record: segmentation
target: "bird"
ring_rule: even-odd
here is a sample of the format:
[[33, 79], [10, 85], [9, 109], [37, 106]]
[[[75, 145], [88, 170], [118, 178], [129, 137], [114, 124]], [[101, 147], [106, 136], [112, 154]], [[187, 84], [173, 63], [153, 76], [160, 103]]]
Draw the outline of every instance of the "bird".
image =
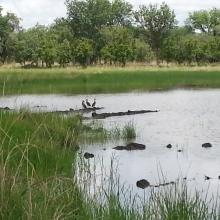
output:
[[94, 99], [94, 101], [92, 105], [93, 109], [96, 105], [96, 99]]
[[87, 98], [86, 101], [86, 105], [89, 107], [91, 107], [91, 105], [88, 100]]
[[87, 107], [84, 100], [83, 99], [82, 104], [83, 108], [86, 109]]

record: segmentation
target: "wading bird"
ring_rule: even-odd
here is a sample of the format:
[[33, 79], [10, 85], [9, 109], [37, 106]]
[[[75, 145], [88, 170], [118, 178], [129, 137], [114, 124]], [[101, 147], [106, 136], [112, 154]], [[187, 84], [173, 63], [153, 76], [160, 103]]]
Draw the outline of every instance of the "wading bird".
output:
[[84, 100], [83, 99], [82, 104], [83, 108], [86, 109], [87, 107]]
[[96, 99], [94, 99], [94, 101], [92, 105], [93, 109], [96, 105]]
[[91, 105], [88, 100], [87, 98], [86, 101], [86, 105], [89, 107], [91, 107]]

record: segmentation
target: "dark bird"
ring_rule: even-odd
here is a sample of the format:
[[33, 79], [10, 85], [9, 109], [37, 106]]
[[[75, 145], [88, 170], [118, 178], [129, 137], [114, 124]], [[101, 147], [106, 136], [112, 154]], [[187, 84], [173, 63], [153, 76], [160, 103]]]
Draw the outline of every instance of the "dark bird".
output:
[[94, 99], [94, 101], [92, 105], [93, 109], [96, 105], [96, 99]]
[[86, 101], [86, 105], [89, 107], [91, 107], [91, 105], [88, 100], [87, 98]]
[[82, 104], [83, 108], [86, 109], [87, 107], [84, 100], [83, 99]]

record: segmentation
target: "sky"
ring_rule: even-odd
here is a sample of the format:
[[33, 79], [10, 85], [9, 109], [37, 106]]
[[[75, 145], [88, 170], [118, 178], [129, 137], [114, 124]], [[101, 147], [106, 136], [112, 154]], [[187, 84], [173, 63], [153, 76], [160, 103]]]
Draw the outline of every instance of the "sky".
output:
[[[23, 27], [28, 28], [33, 26], [37, 23], [47, 25], [52, 23], [55, 18], [60, 17], [65, 17], [66, 13], [65, 0], [0, 0], [0, 4], [4, 9], [5, 11], [14, 12], [18, 17], [22, 19], [21, 23]], [[157, 3], [161, 3], [164, 1], [175, 11], [177, 19], [181, 25], [183, 24], [188, 15], [188, 13], [194, 11], [202, 9], [209, 9], [213, 7], [220, 8], [220, 0], [126, 0], [135, 6], [135, 8], [142, 4]]]

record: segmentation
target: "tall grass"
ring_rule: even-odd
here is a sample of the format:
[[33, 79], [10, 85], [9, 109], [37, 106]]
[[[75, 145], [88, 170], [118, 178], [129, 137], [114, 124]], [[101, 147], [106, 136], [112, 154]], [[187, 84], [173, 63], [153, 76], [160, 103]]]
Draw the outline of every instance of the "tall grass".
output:
[[126, 124], [122, 126], [119, 126], [115, 124], [107, 128], [106, 129], [101, 121], [101, 123], [98, 121], [94, 120], [90, 123], [89, 124], [88, 122], [86, 127], [85, 125], [84, 134], [81, 134], [87, 137], [83, 140], [86, 141], [83, 143], [87, 144], [90, 143], [99, 142], [103, 143], [107, 141], [118, 140], [131, 140], [136, 138], [137, 134], [136, 129], [133, 122], [129, 122]]
[[[179, 179], [173, 184], [157, 188], [150, 187], [143, 191], [143, 197], [140, 197], [132, 191], [131, 186], [126, 186], [121, 183], [119, 174], [117, 172], [117, 166], [114, 158], [113, 158], [110, 165], [110, 169], [107, 171], [102, 167], [100, 172], [99, 168], [97, 173], [97, 160], [94, 164], [86, 162], [86, 164], [80, 163], [80, 172], [78, 175], [78, 183], [83, 189], [83, 193], [85, 196], [87, 203], [92, 207], [94, 216], [95, 217], [90, 219], [107, 219], [111, 220], [115, 219], [119, 220], [123, 219], [140, 220], [215, 220], [220, 220], [220, 204], [218, 194], [213, 197], [208, 197], [205, 193], [209, 193], [202, 191], [193, 191], [189, 189], [186, 181]], [[103, 166], [102, 161], [100, 166]]]
[[[85, 139], [87, 135], [82, 136], [83, 131], [90, 126], [83, 124], [80, 116], [70, 117], [63, 117], [53, 114], [38, 114], [26, 112], [14, 113], [0, 112], [0, 219], [53, 219], [96, 220], [100, 219], [107, 220], [175, 220], [200, 219], [215, 220], [219, 220], [219, 211], [217, 203], [210, 210], [210, 201], [202, 198], [199, 193], [195, 196], [189, 193], [187, 187], [164, 188], [164, 191], [160, 190], [155, 190], [151, 188], [147, 189], [147, 193], [151, 193], [150, 199], [136, 204], [136, 200], [129, 196], [129, 191], [120, 185], [119, 179], [114, 179], [114, 162], [111, 163], [112, 168], [109, 175], [107, 188], [103, 191], [98, 191], [94, 194], [93, 199], [83, 189], [87, 187], [86, 183], [91, 180], [91, 168], [88, 163], [86, 168], [82, 163], [81, 171], [86, 172], [89, 168], [90, 171], [85, 178], [77, 172], [75, 164], [76, 152], [77, 146], [80, 142], [81, 138]], [[76, 175], [84, 186], [79, 187]], [[103, 200], [99, 200], [100, 192]], [[123, 196], [126, 200], [122, 201]]]
[[13, 94], [24, 94], [28, 93], [30, 94], [37, 93], [41, 94], [50, 93], [78, 94], [120, 92], [125, 92], [135, 90], [148, 90], [169, 89], [186, 87], [205, 88], [220, 88], [220, 77], [219, 68], [199, 68], [201, 69], [185, 68], [162, 69], [156, 68], [123, 68], [103, 68], [89, 68], [85, 70], [79, 69], [54, 69], [48, 70], [36, 69], [32, 70], [10, 69], [0, 69], [0, 89], [4, 95]]

